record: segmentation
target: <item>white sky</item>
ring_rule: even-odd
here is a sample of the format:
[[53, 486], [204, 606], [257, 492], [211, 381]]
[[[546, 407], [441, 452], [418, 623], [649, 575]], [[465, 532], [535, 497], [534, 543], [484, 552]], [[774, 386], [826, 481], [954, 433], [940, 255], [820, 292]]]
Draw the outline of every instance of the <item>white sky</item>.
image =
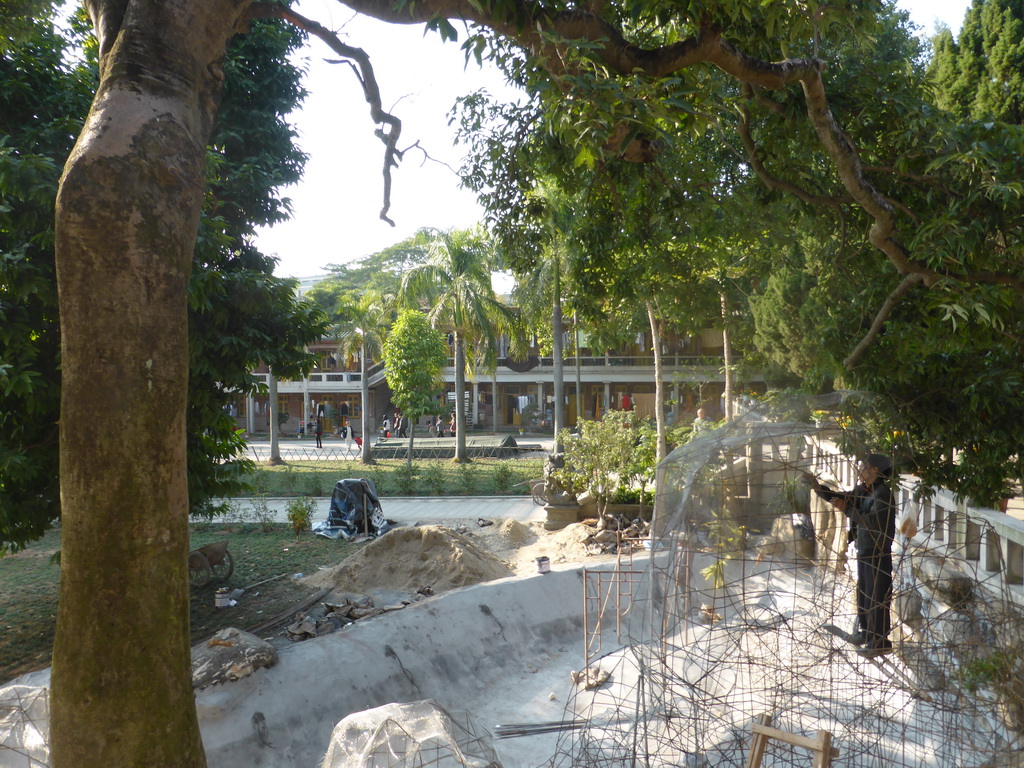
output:
[[[394, 228], [379, 219], [383, 190], [381, 171], [384, 146], [373, 135], [374, 128], [360, 88], [349, 66], [323, 63], [334, 54], [315, 38], [301, 53], [310, 68], [304, 84], [310, 93], [301, 112], [291, 117], [299, 132], [299, 144], [310, 157], [301, 183], [285, 191], [294, 203], [293, 219], [260, 232], [257, 242], [264, 252], [279, 256], [278, 275], [300, 277], [320, 274], [326, 264], [350, 261], [383, 249], [426, 226], [444, 228], [472, 226], [482, 216], [473, 194], [460, 188], [455, 173], [412, 149], [393, 175], [391, 218], [397, 223]], [[367, 51], [375, 68], [384, 106], [404, 121], [400, 149], [419, 141], [432, 157], [458, 169], [464, 148], [453, 146], [447, 115], [457, 97], [482, 87], [508, 98], [516, 97], [492, 67], [482, 71], [474, 62], [466, 67], [459, 44], [443, 44], [436, 33], [423, 34], [422, 26], [400, 27], [355, 15], [334, 0], [301, 0], [298, 11], [339, 32], [344, 41]], [[910, 11], [912, 19], [930, 33], [938, 20], [957, 31], [970, 0], [899, 0], [898, 5]]]

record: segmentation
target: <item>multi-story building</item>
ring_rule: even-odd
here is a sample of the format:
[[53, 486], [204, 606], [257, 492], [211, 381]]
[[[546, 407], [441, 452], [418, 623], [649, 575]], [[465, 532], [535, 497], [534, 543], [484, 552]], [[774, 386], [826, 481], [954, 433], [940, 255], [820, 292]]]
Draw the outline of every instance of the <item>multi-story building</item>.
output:
[[[277, 381], [281, 433], [295, 433], [323, 407], [325, 433], [337, 432], [343, 425], [354, 425], [357, 435], [363, 407], [369, 408], [370, 424], [377, 425], [395, 412], [381, 362], [368, 363], [370, 402], [362, 403], [360, 360], [340, 357], [336, 343], [327, 339], [309, 348], [320, 357], [315, 371], [299, 381]], [[638, 334], [634, 342], [622, 350], [600, 351], [583, 347], [577, 360], [573, 344], [566, 343], [563, 368], [566, 426], [573, 426], [579, 418], [596, 419], [609, 409], [635, 409], [639, 415], [653, 417], [655, 406], [655, 369], [649, 334]], [[551, 357], [534, 352], [524, 360], [511, 359], [503, 350], [494, 373], [481, 370], [467, 384], [463, 402], [468, 425], [483, 431], [551, 430], [553, 411], [553, 366]], [[706, 330], [695, 336], [668, 335], [662, 343], [663, 376], [665, 380], [666, 411], [674, 418], [691, 417], [698, 406], [705, 406], [710, 416], [719, 411], [724, 386], [722, 333]], [[268, 396], [258, 396], [236, 404], [239, 425], [255, 435], [269, 430]], [[445, 377], [450, 408], [455, 403], [453, 363], [451, 359]], [[269, 376], [265, 367], [256, 373], [265, 383]], [[763, 382], [745, 382], [744, 386], [763, 389]]]

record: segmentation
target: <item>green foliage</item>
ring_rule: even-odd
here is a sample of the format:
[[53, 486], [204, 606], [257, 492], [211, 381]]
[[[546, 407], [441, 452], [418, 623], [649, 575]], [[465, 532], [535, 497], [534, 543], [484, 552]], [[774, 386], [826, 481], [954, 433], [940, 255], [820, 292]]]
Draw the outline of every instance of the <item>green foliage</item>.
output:
[[740, 555], [746, 547], [746, 530], [744, 526], [738, 524], [734, 518], [729, 512], [722, 510], [715, 514], [713, 520], [707, 524], [707, 531], [710, 544], [710, 552], [715, 558], [715, 562], [700, 571], [706, 580], [711, 581], [715, 588], [724, 588], [726, 584], [726, 566], [728, 561]]
[[650, 490], [620, 486], [612, 497], [610, 503], [613, 504], [641, 504], [647, 507], [653, 506], [654, 500], [654, 492]]
[[471, 496], [476, 494], [478, 490], [478, 473], [474, 465], [467, 463], [460, 463], [456, 465], [456, 484], [461, 495]]
[[320, 474], [314, 472], [306, 478], [308, 486], [307, 490], [309, 495], [315, 497], [323, 496], [323, 480]]
[[[334, 479], [370, 477], [381, 496], [404, 495], [409, 492], [408, 486], [400, 490], [398, 476], [409, 472], [406, 459], [382, 459], [369, 468], [354, 462], [341, 460], [299, 461], [279, 466], [257, 466], [248, 479], [251, 485], [263, 489], [250, 497], [254, 499], [278, 496], [306, 495], [313, 477], [329, 477]], [[524, 493], [521, 485], [529, 478], [539, 477], [543, 470], [541, 459], [477, 459], [472, 464], [475, 470], [476, 495], [520, 495]], [[460, 494], [458, 463], [445, 459], [417, 459], [412, 462], [412, 473], [416, 480], [411, 495], [441, 496]]]
[[313, 516], [316, 511], [316, 503], [312, 498], [306, 497], [301, 497], [289, 501], [287, 507], [287, 518], [292, 530], [297, 538], [301, 533], [310, 530]]
[[448, 359], [445, 341], [440, 331], [436, 330], [422, 313], [409, 310], [400, 313], [383, 346], [382, 355], [385, 365], [385, 375], [392, 394], [392, 400], [401, 412], [409, 417], [412, 423], [422, 415], [441, 413], [439, 398], [442, 389], [441, 375]]
[[[255, 21], [247, 34], [233, 39], [226, 59], [224, 91], [208, 154], [208, 202], [200, 227], [189, 290], [190, 395], [188, 413], [189, 492], [193, 513], [212, 514], [217, 511], [216, 498], [236, 495], [243, 489], [251, 462], [244, 457], [245, 442], [227, 408], [233, 400], [261, 389], [252, 372], [261, 361], [270, 364], [278, 377], [289, 378], [309, 372], [314, 360], [304, 347], [323, 336], [327, 326], [325, 313], [312, 302], [295, 299], [295, 281], [273, 277], [274, 260], [263, 255], [250, 243], [257, 227], [271, 225], [288, 217], [289, 202], [277, 194], [280, 187], [298, 181], [306, 157], [294, 146], [295, 130], [283, 117], [298, 106], [305, 94], [299, 83], [302, 72], [288, 61], [289, 53], [302, 44], [305, 35], [280, 21]], [[288, 414], [279, 414], [279, 424], [285, 424]]]
[[640, 423], [633, 411], [608, 411], [601, 420], [583, 422], [577, 435], [565, 429], [560, 435], [565, 460], [562, 468], [553, 470], [552, 474], [557, 481], [577, 495], [587, 492], [597, 501], [599, 513], [603, 516], [607, 506], [621, 485], [630, 486], [639, 481], [642, 487], [654, 474], [654, 436], [650, 426]]
[[437, 233], [435, 229], [423, 228], [410, 237], [376, 253], [344, 264], [330, 264], [326, 267], [331, 273], [329, 277], [313, 286], [306, 295], [330, 314], [346, 304], [358, 304], [361, 297], [368, 293], [384, 296], [394, 296], [398, 294], [404, 274], [412, 268], [425, 263], [428, 256], [430, 243]]
[[[227, 408], [233, 400], [259, 389], [251, 370], [263, 359], [282, 375], [295, 375], [312, 365], [303, 345], [320, 337], [327, 326], [317, 306], [295, 300], [293, 282], [273, 277], [274, 263], [249, 244], [256, 227], [280, 221], [287, 215], [288, 202], [276, 195], [277, 187], [298, 180], [304, 156], [292, 146], [294, 131], [283, 118], [300, 101], [299, 71], [285, 60], [303, 37], [283, 22], [254, 22], [250, 34], [234, 39], [225, 65], [226, 81], [218, 121], [208, 154], [208, 201], [200, 227], [189, 290], [190, 375], [187, 432], [189, 498], [193, 513], [210, 515], [222, 509], [215, 499], [241, 493], [251, 462], [244, 458], [245, 444]], [[57, 179], [88, 109], [96, 79], [92, 67], [65, 53], [68, 43], [41, 22], [33, 33], [9, 48], [0, 61], [0, 211], [0, 379], [0, 426], [5, 437], [0, 449], [0, 546], [18, 546], [38, 535], [59, 515], [57, 433], [59, 398], [59, 331], [53, 261], [53, 210]]]
[[392, 475], [397, 495], [402, 496], [413, 496], [417, 494], [418, 486], [418, 472], [416, 467], [409, 462], [398, 467]]
[[437, 462], [428, 464], [421, 474], [423, 488], [429, 495], [438, 496], [443, 495], [443, 491], [445, 487], [445, 471]]
[[268, 532], [274, 529], [276, 525], [273, 513], [269, 506], [266, 496], [262, 494], [257, 494], [252, 497], [250, 501], [250, 509], [249, 514], [253, 522], [257, 524], [262, 531]]
[[929, 71], [937, 87], [937, 104], [962, 119], [993, 119], [1016, 124], [1024, 124], [1024, 5], [1018, 0], [976, 0], [967, 10], [959, 37], [956, 41], [948, 29], [940, 33], [934, 43], [934, 52]]
[[25, 21], [18, 33], [18, 40], [6, 39], [0, 59], [0, 435], [0, 555], [40, 536], [59, 515], [58, 438], [60, 383], [60, 337], [53, 248], [53, 209], [60, 169], [72, 146], [90, 102], [94, 75], [89, 67], [72, 63], [67, 41], [45, 23], [30, 25]]
[[515, 474], [510, 464], [502, 462], [495, 465], [492, 474], [492, 481], [495, 491], [500, 494], [505, 494], [510, 492], [515, 482]]

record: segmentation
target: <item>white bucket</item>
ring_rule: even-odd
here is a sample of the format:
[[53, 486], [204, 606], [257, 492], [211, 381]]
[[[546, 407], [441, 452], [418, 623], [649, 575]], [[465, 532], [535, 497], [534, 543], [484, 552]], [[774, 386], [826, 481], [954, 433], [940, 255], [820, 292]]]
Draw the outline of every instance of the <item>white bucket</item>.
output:
[[223, 587], [217, 589], [215, 593], [215, 608], [226, 608], [230, 606], [230, 598], [228, 589]]
[[536, 560], [538, 573], [543, 574], [550, 572], [550, 561], [548, 557], [544, 556], [545, 557], [538, 557]]

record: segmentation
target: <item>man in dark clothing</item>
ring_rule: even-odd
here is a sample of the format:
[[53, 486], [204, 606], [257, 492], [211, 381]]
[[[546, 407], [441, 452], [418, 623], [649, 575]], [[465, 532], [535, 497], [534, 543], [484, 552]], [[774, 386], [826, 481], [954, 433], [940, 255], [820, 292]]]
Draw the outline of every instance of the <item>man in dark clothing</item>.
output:
[[318, 417], [315, 421], [314, 431], [316, 442], [316, 448], [323, 448], [322, 442], [323, 426], [322, 420]]
[[895, 529], [895, 506], [892, 492], [888, 485], [892, 471], [891, 461], [887, 457], [872, 453], [858, 468], [861, 481], [852, 492], [834, 491], [822, 485], [814, 478], [808, 475], [810, 485], [822, 499], [831, 503], [850, 519], [850, 540], [854, 542], [857, 554], [857, 624], [854, 634], [846, 637], [851, 643], [865, 646], [857, 652], [869, 658], [890, 653], [893, 647], [888, 637], [890, 630], [890, 605], [892, 590], [892, 559], [891, 550]]

